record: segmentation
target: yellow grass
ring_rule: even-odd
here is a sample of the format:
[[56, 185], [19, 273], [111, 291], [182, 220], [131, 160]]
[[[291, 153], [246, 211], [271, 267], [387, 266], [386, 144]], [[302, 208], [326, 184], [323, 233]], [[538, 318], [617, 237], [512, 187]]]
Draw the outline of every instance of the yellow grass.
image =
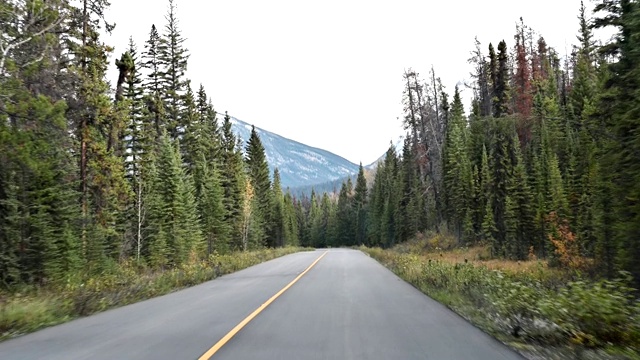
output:
[[538, 272], [541, 266], [546, 270], [548, 270], [547, 262], [539, 260], [520, 261], [516, 261], [501, 259], [489, 259], [490, 253], [488, 247], [482, 246], [474, 246], [476, 247], [461, 248], [445, 251], [422, 251], [421, 256], [427, 260], [438, 260], [454, 264], [458, 263], [462, 263], [466, 261], [477, 266], [484, 266], [492, 270], [500, 270], [506, 272], [518, 273], [525, 272]]
[[509, 273], [533, 273], [541, 270], [553, 272], [557, 272], [559, 270], [549, 268], [546, 260], [538, 260], [516, 261], [505, 259], [498, 259], [492, 258], [489, 246], [458, 247], [458, 243], [453, 236], [442, 234], [418, 234], [414, 240], [398, 245], [393, 249], [398, 252], [416, 254], [425, 260], [440, 261], [455, 264], [467, 262], [477, 266], [484, 266], [491, 270], [500, 270]]

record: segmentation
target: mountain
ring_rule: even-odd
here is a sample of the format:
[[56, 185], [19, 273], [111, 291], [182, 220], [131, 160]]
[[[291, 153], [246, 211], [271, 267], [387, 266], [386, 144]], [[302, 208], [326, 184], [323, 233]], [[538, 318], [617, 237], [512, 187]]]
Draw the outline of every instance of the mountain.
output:
[[[357, 174], [359, 166], [331, 152], [317, 148], [311, 147], [260, 128], [254, 127], [264, 147], [271, 174], [276, 167], [279, 169], [283, 188], [291, 188], [302, 187], [330, 182], [353, 174]], [[252, 125], [236, 118], [231, 117], [233, 131], [243, 142], [245, 148], [251, 132]]]

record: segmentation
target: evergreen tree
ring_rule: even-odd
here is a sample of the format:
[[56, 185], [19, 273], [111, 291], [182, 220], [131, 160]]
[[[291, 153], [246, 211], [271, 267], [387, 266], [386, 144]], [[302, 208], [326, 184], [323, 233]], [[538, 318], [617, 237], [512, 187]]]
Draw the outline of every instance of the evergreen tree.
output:
[[159, 138], [162, 134], [162, 130], [166, 128], [165, 111], [161, 96], [162, 90], [162, 81], [161, 83], [162, 70], [159, 55], [160, 37], [155, 25], [152, 25], [148, 39], [145, 43], [145, 50], [142, 54], [142, 67], [147, 70], [147, 76], [146, 81], [143, 81], [144, 88], [146, 93], [144, 98], [148, 114], [154, 125], [155, 131], [155, 139]]
[[337, 220], [336, 228], [337, 234], [337, 238], [333, 240], [335, 241], [328, 243], [334, 246], [349, 246], [355, 244], [355, 233], [354, 220], [355, 216], [352, 191], [353, 193], [353, 188], [351, 178], [348, 178], [347, 181], [343, 182], [338, 198], [336, 218]]
[[506, 43], [503, 39], [498, 45], [497, 68], [497, 72], [495, 76], [494, 91], [493, 116], [498, 118], [509, 114], [510, 92], [510, 86], [509, 88], [510, 79], [509, 62]]
[[285, 208], [285, 200], [282, 192], [282, 188], [279, 171], [276, 167], [274, 171], [273, 179], [274, 179], [272, 187], [273, 209], [271, 210], [272, 218], [272, 226], [271, 233], [273, 237], [274, 246], [281, 247], [285, 245], [286, 241], [285, 231], [287, 230], [286, 215], [287, 208]]
[[179, 144], [173, 145], [166, 134], [162, 134], [157, 165], [157, 172], [163, 176], [156, 176], [156, 190], [160, 198], [161, 206], [162, 231], [166, 234], [166, 239], [170, 264], [178, 265], [186, 262], [191, 255], [202, 252], [204, 242], [201, 230], [200, 219], [198, 215], [195, 197], [195, 191], [192, 178], [185, 172], [178, 148]]
[[202, 219], [203, 233], [207, 243], [207, 254], [209, 255], [215, 251], [223, 254], [230, 251], [229, 226], [224, 220], [227, 216], [226, 209], [224, 205], [224, 191], [220, 177], [220, 172], [215, 163], [206, 163], [203, 155], [200, 161], [203, 161], [202, 170], [202, 183], [200, 189], [196, 189], [199, 214], [201, 214]]
[[494, 47], [492, 43], [490, 43], [488, 48], [489, 52], [489, 69], [490, 87], [491, 91], [490, 93], [491, 97], [491, 101], [492, 111], [490, 115], [495, 115], [496, 111], [496, 107], [498, 90], [498, 75], [499, 67], [498, 58]]
[[608, 66], [610, 77], [605, 86], [605, 91], [599, 104], [599, 113], [605, 130], [615, 138], [607, 142], [602, 160], [603, 172], [607, 177], [605, 181], [611, 187], [613, 200], [611, 205], [616, 215], [614, 237], [618, 247], [617, 262], [621, 268], [631, 272], [636, 279], [640, 278], [640, 264], [637, 260], [640, 256], [640, 246], [637, 238], [640, 233], [640, 192], [640, 137], [638, 129], [640, 128], [640, 98], [637, 90], [640, 84], [640, 55], [637, 50], [639, 46], [640, 23], [638, 19], [640, 12], [637, 2], [626, 0], [600, 1], [594, 11], [607, 13], [604, 17], [595, 19], [594, 23], [596, 27], [615, 26], [618, 32], [614, 40], [602, 49], [605, 54], [615, 55], [614, 59]]
[[464, 111], [458, 88], [456, 86], [452, 108], [452, 112], [447, 134], [447, 140], [445, 144], [446, 153], [445, 164], [444, 185], [447, 201], [448, 214], [451, 227], [458, 236], [459, 240], [463, 238], [463, 234], [471, 230], [465, 224], [467, 217], [471, 212], [469, 200], [472, 198], [472, 182], [471, 163], [468, 157], [467, 152], [466, 120], [464, 115]]
[[513, 171], [509, 185], [508, 192], [508, 196], [507, 213], [512, 215], [507, 226], [508, 234], [512, 238], [507, 240], [508, 246], [508, 253], [510, 257], [521, 260], [526, 259], [530, 248], [534, 242], [533, 237], [535, 225], [534, 215], [531, 206], [533, 199], [532, 193], [528, 183], [526, 170], [518, 138], [514, 137], [512, 141], [513, 147]]
[[339, 245], [337, 242], [338, 236], [337, 211], [335, 203], [330, 199], [328, 194], [325, 192], [322, 197], [320, 205], [320, 224], [318, 224], [319, 232], [319, 247], [323, 247]]
[[367, 184], [362, 163], [360, 163], [353, 199], [354, 213], [354, 226], [355, 232], [354, 245], [361, 245], [365, 244], [367, 235], [367, 219], [368, 193]]
[[283, 233], [285, 246], [298, 246], [302, 244], [300, 236], [300, 228], [304, 224], [298, 219], [297, 212], [297, 207], [294, 199], [288, 191], [284, 196], [284, 202], [283, 200], [284, 210], [283, 214], [284, 228]]
[[233, 249], [242, 249], [243, 245], [240, 241], [242, 233], [240, 218], [243, 209], [244, 199], [244, 195], [248, 193], [245, 181], [245, 166], [241, 151], [238, 146], [237, 139], [232, 130], [231, 119], [226, 113], [222, 127], [221, 145], [222, 155], [222, 186], [224, 190], [224, 201], [226, 212], [225, 222], [231, 227], [229, 237], [236, 240], [231, 247]]
[[493, 244], [495, 240], [494, 235], [495, 231], [495, 223], [493, 215], [493, 200], [491, 194], [491, 189], [493, 185], [493, 181], [490, 168], [489, 167], [488, 154], [485, 146], [483, 146], [479, 186], [480, 199], [479, 204], [482, 209], [480, 219], [481, 239], [487, 244]]
[[176, 139], [183, 136], [188, 119], [183, 118], [182, 113], [184, 106], [184, 101], [183, 97], [187, 90], [188, 82], [185, 77], [189, 55], [184, 45], [185, 40], [180, 33], [178, 26], [178, 22], [174, 0], [169, 0], [169, 8], [166, 17], [167, 23], [165, 27], [165, 31], [160, 38], [157, 47], [157, 58], [161, 68], [160, 77], [160, 92], [166, 111], [167, 128], [172, 139]]
[[83, 44], [79, 50], [82, 56], [78, 58], [80, 68], [78, 76], [77, 100], [71, 104], [68, 114], [76, 125], [76, 136], [79, 140], [81, 205], [82, 209], [82, 253], [89, 262], [91, 270], [98, 271], [109, 257], [117, 257], [122, 251], [119, 233], [122, 229], [119, 216], [130, 196], [130, 190], [124, 176], [123, 161], [113, 151], [113, 135], [124, 129], [125, 118], [121, 112], [116, 112], [109, 97], [109, 87], [105, 80], [107, 46], [99, 40], [98, 29], [89, 25], [91, 17], [101, 17], [105, 5], [100, 2], [90, 9], [82, 20], [84, 30], [80, 36]]
[[309, 236], [309, 240], [310, 246], [315, 247], [322, 247], [326, 246], [326, 243], [322, 243], [323, 239], [322, 219], [322, 215], [320, 207], [320, 202], [314, 190], [312, 190], [310, 201], [310, 207], [308, 216]]
[[273, 218], [272, 214], [273, 204], [273, 195], [266, 156], [262, 143], [253, 126], [252, 131], [246, 146], [246, 154], [245, 161], [247, 168], [249, 178], [254, 188], [259, 215], [262, 222], [259, 226], [262, 226], [262, 233], [266, 236], [265, 240], [268, 247], [276, 247], [276, 238], [273, 232]]

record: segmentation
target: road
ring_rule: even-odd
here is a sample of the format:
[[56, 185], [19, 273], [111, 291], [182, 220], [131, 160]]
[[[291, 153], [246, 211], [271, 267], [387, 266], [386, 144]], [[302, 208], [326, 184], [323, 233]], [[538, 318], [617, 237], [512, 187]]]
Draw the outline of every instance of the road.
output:
[[[374, 260], [357, 250], [334, 249], [312, 251], [288, 255], [188, 289], [77, 320], [0, 343], [0, 360], [38, 359], [59, 360], [86, 359], [199, 359], [235, 327], [253, 313], [254, 317], [214, 354], [210, 359], [298, 359], [451, 359], [522, 360], [520, 356], [400, 279]], [[271, 299], [271, 303], [259, 312], [255, 311]], [[291, 286], [276, 298], [272, 297], [287, 286]], [[322, 258], [309, 268], [323, 254]]]

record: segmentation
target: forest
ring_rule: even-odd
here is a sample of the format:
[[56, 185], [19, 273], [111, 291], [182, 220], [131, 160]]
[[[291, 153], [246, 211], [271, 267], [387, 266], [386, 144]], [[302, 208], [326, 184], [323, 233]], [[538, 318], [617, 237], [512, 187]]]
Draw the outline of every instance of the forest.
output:
[[[312, 196], [308, 222], [310, 243], [316, 245], [360, 245], [390, 247], [426, 232], [453, 234], [460, 246], [487, 245], [492, 257], [515, 260], [546, 259], [550, 265], [600, 277], [617, 277], [621, 270], [640, 280], [640, 201], [640, 155], [638, 83], [638, 41], [640, 10], [636, 1], [601, 1], [595, 8], [593, 19], [583, 5], [576, 12], [577, 43], [568, 56], [563, 57], [538, 34], [520, 19], [516, 26], [512, 46], [503, 40], [483, 45], [477, 38], [469, 60], [473, 67], [472, 83], [467, 85], [473, 93], [472, 112], [466, 115], [458, 87], [451, 98], [432, 69], [425, 79], [410, 69], [404, 73], [403, 122], [407, 135], [401, 153], [390, 147], [383, 162], [379, 164], [372, 185], [367, 187], [361, 172], [354, 189], [350, 181], [344, 184], [333, 207], [326, 197]], [[612, 27], [616, 30], [615, 38], [603, 44], [595, 41], [594, 30]]]
[[[178, 26], [175, 2], [169, 1], [165, 27], [160, 29], [151, 24], [148, 38], [140, 49], [131, 38], [128, 50], [109, 63], [112, 50], [99, 36], [115, 26], [103, 17], [109, 2], [102, 0], [84, 0], [78, 8], [68, 1], [0, 1], [2, 37], [0, 45], [0, 192], [0, 284], [6, 288], [22, 284], [53, 284], [98, 274], [122, 262], [133, 260], [155, 269], [171, 268], [211, 255], [297, 243], [292, 198], [281, 193], [277, 172], [271, 178], [261, 142], [254, 130], [245, 150], [232, 130], [228, 115], [219, 125], [211, 100], [202, 86], [194, 89], [185, 75], [189, 54]], [[110, 88], [106, 74], [110, 65], [118, 68], [115, 90]]]
[[[132, 261], [152, 269], [170, 269], [217, 254], [288, 246], [331, 247], [360, 245], [389, 247], [428, 232], [454, 234], [459, 245], [485, 245], [493, 257], [520, 260], [534, 257], [547, 260], [554, 266], [571, 268], [610, 278], [623, 269], [640, 280], [640, 145], [638, 104], [640, 9], [636, 0], [599, 1], [592, 19], [583, 6], [576, 10], [577, 44], [565, 58], [521, 20], [516, 27], [512, 45], [501, 39], [485, 45], [476, 39], [469, 61], [474, 67], [472, 112], [466, 115], [458, 87], [449, 95], [433, 69], [425, 79], [411, 69], [404, 72], [403, 124], [407, 134], [401, 154], [391, 147], [376, 169], [373, 181], [367, 184], [363, 167], [354, 182], [345, 180], [338, 192], [299, 197], [281, 188], [278, 171], [270, 173], [261, 140], [254, 130], [245, 148], [232, 131], [229, 115], [219, 116], [202, 85], [195, 87], [185, 74], [190, 56], [178, 23], [175, 0], [170, 0], [164, 26], [150, 25], [148, 39], [130, 39], [128, 51], [117, 55], [101, 37], [115, 26], [105, 16], [107, 0], [82, 0], [78, 6], [67, 0], [0, 0], [0, 201], [0, 287], [55, 284], [98, 275], [115, 266]], [[617, 36], [605, 43], [595, 42], [594, 29], [615, 27]], [[118, 79], [106, 79], [107, 69], [117, 67]]]

